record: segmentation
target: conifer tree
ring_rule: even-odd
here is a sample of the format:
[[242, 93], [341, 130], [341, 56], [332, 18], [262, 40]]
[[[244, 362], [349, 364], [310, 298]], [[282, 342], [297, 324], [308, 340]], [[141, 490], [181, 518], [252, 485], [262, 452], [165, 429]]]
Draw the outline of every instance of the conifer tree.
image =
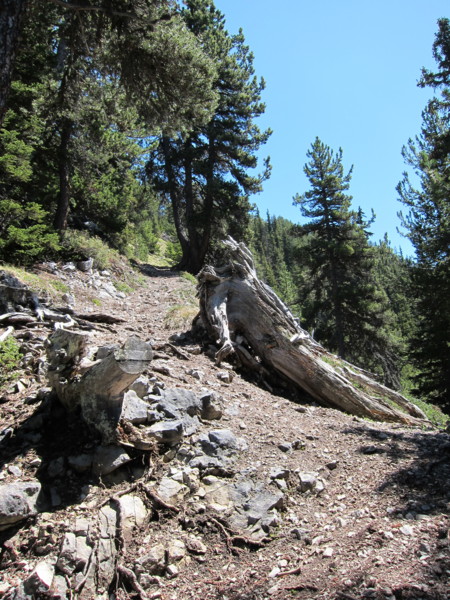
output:
[[386, 322], [386, 295], [377, 287], [372, 270], [372, 253], [368, 241], [367, 223], [360, 211], [351, 211], [351, 196], [347, 195], [351, 178], [352, 168], [348, 173], [344, 172], [341, 149], [336, 154], [317, 137], [307, 155], [310, 160], [303, 169], [312, 186], [305, 193], [294, 198], [294, 204], [299, 205], [303, 216], [311, 220], [301, 227], [308, 240], [299, 253], [299, 261], [308, 268], [300, 294], [306, 328], [311, 329], [318, 340], [341, 357], [365, 368], [382, 370], [385, 382], [392, 386], [398, 386], [398, 372], [393, 344], [387, 333]]
[[263, 175], [251, 175], [248, 170], [257, 166], [256, 150], [268, 139], [270, 131], [261, 132], [255, 123], [255, 119], [263, 113], [265, 108], [260, 97], [265, 84], [254, 76], [253, 57], [249, 49], [245, 44], [242, 32], [231, 37], [226, 31], [224, 17], [210, 0], [186, 0], [183, 15], [189, 28], [197, 37], [206, 53], [217, 66], [215, 88], [219, 97], [218, 105], [212, 118], [205, 126], [196, 128], [190, 134], [173, 137], [162, 136], [158, 147], [148, 164], [147, 173], [165, 200], [171, 204], [174, 222], [182, 251], [182, 257], [178, 267], [196, 274], [202, 266], [206, 255], [216, 240], [228, 233], [240, 239], [248, 227], [250, 206], [249, 195], [260, 190], [263, 179], [268, 176], [268, 162]]
[[430, 86], [439, 91], [439, 95], [431, 99], [424, 110], [421, 135], [410, 141], [403, 151], [406, 164], [411, 168], [419, 185], [413, 184], [407, 172], [397, 187], [401, 202], [407, 207], [408, 213], [402, 217], [407, 234], [415, 249], [417, 262], [413, 270], [413, 280], [418, 302], [419, 318], [415, 334], [412, 340], [412, 356], [420, 373], [416, 380], [418, 393], [450, 410], [450, 345], [449, 341], [450, 321], [450, 20], [441, 18], [438, 22], [439, 29], [432, 49], [439, 68], [436, 74], [423, 69], [420, 87]]

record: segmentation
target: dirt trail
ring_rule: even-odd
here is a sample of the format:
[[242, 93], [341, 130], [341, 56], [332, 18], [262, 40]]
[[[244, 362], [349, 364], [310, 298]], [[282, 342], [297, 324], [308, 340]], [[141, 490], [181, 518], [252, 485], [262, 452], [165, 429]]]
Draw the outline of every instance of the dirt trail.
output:
[[[233, 372], [229, 365], [215, 366], [209, 350], [188, 337], [178, 336], [188, 328], [175, 320], [183, 305], [192, 305], [194, 284], [171, 272], [149, 270], [136, 290], [122, 298], [102, 296], [100, 305], [93, 302], [99, 293], [87, 285], [89, 275], [77, 272], [65, 275], [77, 313], [104, 312], [124, 319], [123, 323], [101, 326], [91, 332], [92, 346], [120, 343], [133, 333], [156, 346], [156, 356], [147, 375], [156, 378], [168, 388], [182, 388], [199, 394], [207, 388], [220, 396], [224, 415], [214, 426], [226, 429], [245, 440], [247, 449], [239, 452], [232, 481], [244, 477], [262, 482], [284, 494], [283, 506], [277, 511], [267, 541], [251, 543], [245, 531], [234, 531], [216, 514], [203, 507], [201, 497], [184, 499], [176, 511], [156, 509], [148, 526], [127, 542], [123, 562], [128, 568], [151, 547], [173, 540], [201, 540], [202, 552], [191, 551], [180, 560], [176, 573], [145, 580], [145, 596], [128, 584], [120, 586], [110, 598], [131, 598], [252, 600], [297, 598], [310, 600], [371, 598], [390, 600], [447, 600], [450, 596], [450, 539], [449, 526], [450, 492], [450, 435], [430, 428], [422, 430], [367, 421], [313, 405], [297, 403], [286, 397], [275, 395]], [[62, 497], [52, 508], [15, 528], [1, 532], [0, 598], [8, 593], [39, 560], [53, 556], [75, 517], [89, 516], [97, 506], [139, 481], [137, 456], [127, 479], [103, 481], [68, 470], [59, 489], [57, 484], [49, 483], [52, 493]], [[31, 418], [39, 418], [39, 399], [34, 392], [46, 382], [33, 382], [29, 388], [7, 395], [0, 406], [0, 430], [15, 430], [9, 441], [0, 443], [0, 483], [37, 478], [48, 483], [48, 465], [60, 458], [88, 451], [93, 443], [62, 410], [53, 408], [48, 422], [41, 423], [45, 435], [38, 436], [32, 427], [25, 439], [17, 433], [26, 431]], [[153, 479], [161, 480], [172, 468], [169, 453], [151, 458]], [[310, 489], [301, 477], [311, 473], [321, 484]], [[88, 491], [81, 502], [80, 490]]]

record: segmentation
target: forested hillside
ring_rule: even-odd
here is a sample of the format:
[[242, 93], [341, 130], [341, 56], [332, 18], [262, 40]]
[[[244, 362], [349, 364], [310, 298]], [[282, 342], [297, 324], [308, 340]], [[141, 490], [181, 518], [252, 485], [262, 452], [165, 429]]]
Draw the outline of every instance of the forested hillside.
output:
[[435, 93], [424, 110], [421, 131], [403, 150], [408, 173], [399, 174], [398, 196], [404, 206], [403, 223], [416, 254], [411, 260], [392, 249], [389, 239], [371, 240], [372, 217], [364, 214], [351, 194], [352, 165], [345, 165], [345, 149], [332, 149], [318, 138], [312, 141], [304, 169], [310, 187], [281, 201], [298, 205], [298, 224], [275, 215], [259, 215], [256, 196], [271, 172], [270, 159], [261, 157], [272, 131], [258, 127], [258, 119], [264, 112], [264, 80], [255, 76], [254, 58], [242, 31], [228, 32], [225, 16], [208, 0], [110, 0], [87, 5], [53, 0], [6, 2], [0, 12], [0, 33], [7, 42], [1, 52], [0, 139], [0, 261], [21, 265], [69, 257], [88, 258], [106, 245], [137, 262], [150, 263], [157, 257], [161, 264], [196, 275], [217, 251], [218, 244], [227, 234], [247, 243], [254, 253], [259, 275], [281, 296], [315, 339], [342, 358], [376, 374], [388, 386], [414, 393], [418, 398], [450, 410], [450, 67], [450, 20], [440, 19], [434, 45], [436, 72], [424, 70], [419, 84]]

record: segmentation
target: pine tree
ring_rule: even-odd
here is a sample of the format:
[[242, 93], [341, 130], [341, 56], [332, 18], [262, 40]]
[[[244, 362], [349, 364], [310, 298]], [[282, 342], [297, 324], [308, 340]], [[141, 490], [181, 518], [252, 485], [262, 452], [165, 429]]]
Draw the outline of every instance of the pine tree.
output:
[[249, 195], [260, 190], [262, 181], [268, 174], [268, 162], [263, 176], [249, 174], [249, 170], [257, 166], [256, 150], [268, 139], [270, 131], [261, 132], [253, 121], [265, 111], [260, 97], [265, 84], [254, 77], [253, 56], [245, 44], [242, 32], [231, 37], [225, 29], [225, 19], [210, 0], [187, 0], [183, 15], [188, 27], [200, 41], [204, 50], [217, 66], [217, 76], [215, 87], [219, 97], [218, 105], [212, 118], [207, 125], [194, 129], [190, 134], [173, 137], [163, 136], [148, 165], [147, 173], [167, 203], [171, 203], [174, 222], [182, 251], [182, 257], [178, 267], [196, 274], [202, 266], [206, 256], [216, 240], [228, 233], [240, 239], [249, 225]]
[[433, 48], [438, 67], [437, 73], [423, 70], [420, 86], [430, 86], [440, 91], [440, 95], [431, 99], [424, 110], [421, 134], [414, 141], [410, 140], [403, 152], [406, 164], [411, 168], [419, 185], [413, 184], [407, 172], [397, 187], [401, 202], [408, 208], [408, 213], [402, 217], [410, 239], [415, 249], [417, 261], [413, 272], [415, 289], [418, 299], [419, 321], [412, 342], [412, 356], [420, 373], [417, 379], [417, 393], [450, 409], [450, 187], [450, 20], [441, 18], [438, 22], [439, 28]]
[[318, 340], [341, 357], [367, 368], [382, 370], [385, 380], [389, 385], [398, 386], [398, 372], [393, 344], [387, 332], [386, 313], [387, 298], [382, 290], [377, 287], [372, 271], [373, 259], [368, 240], [367, 224], [361, 211], [351, 211], [351, 196], [346, 194], [351, 180], [352, 168], [348, 173], [344, 172], [341, 149], [336, 154], [317, 138], [307, 154], [309, 161], [303, 169], [312, 187], [302, 195], [294, 197], [294, 203], [300, 206], [302, 215], [311, 220], [301, 228], [308, 240], [299, 253], [299, 261], [308, 268], [300, 294], [306, 327], [312, 330]]

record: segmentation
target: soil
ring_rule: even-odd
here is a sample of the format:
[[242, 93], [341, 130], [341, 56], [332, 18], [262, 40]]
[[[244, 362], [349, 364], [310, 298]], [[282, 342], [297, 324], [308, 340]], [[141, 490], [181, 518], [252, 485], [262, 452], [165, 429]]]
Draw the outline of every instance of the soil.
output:
[[[206, 554], [192, 554], [174, 578], [162, 577], [141, 596], [125, 578], [118, 578], [109, 598], [160, 598], [164, 600], [266, 600], [296, 599], [321, 600], [373, 598], [378, 600], [448, 600], [450, 596], [450, 434], [432, 427], [413, 428], [359, 419], [329, 408], [323, 408], [285, 392], [268, 389], [236, 372], [230, 364], [215, 365], [210, 343], [192, 338], [188, 323], [176, 322], [177, 309], [185, 304], [192, 305], [194, 284], [174, 272], [146, 267], [138, 285], [124, 298], [103, 297], [99, 307], [94, 289], [88, 287], [89, 275], [78, 271], [63, 275], [74, 297], [76, 314], [105, 313], [124, 320], [118, 324], [100, 324], [90, 333], [92, 346], [121, 343], [132, 333], [152, 342], [156, 353], [147, 375], [154, 375], [168, 387], [181, 387], [198, 393], [205, 388], [215, 391], [222, 399], [225, 410], [219, 425], [247, 441], [248, 449], [240, 453], [237, 471], [270, 483], [270, 471], [277, 466], [290, 471], [283, 508], [279, 514], [279, 523], [261, 543], [252, 543], [243, 532], [233, 532], [211, 513], [191, 514], [188, 503], [177, 512], [160, 506], [146, 530], [140, 532], [122, 548], [122, 565], [131, 568], [145, 546], [194, 534], [207, 548]], [[0, 599], [41, 559], [57, 551], [60, 538], [75, 515], [86, 514], [139, 481], [139, 468], [157, 480], [171, 467], [163, 451], [150, 457], [137, 452], [127, 480], [100, 482], [89, 475], [69, 473], [59, 487], [48, 480], [47, 464], [61, 456], [74, 455], [93, 447], [95, 441], [76, 415], [68, 415], [54, 400], [42, 418], [38, 391], [47, 382], [37, 377], [34, 368], [20, 375], [23, 384], [4, 396], [0, 405], [0, 431], [11, 427], [15, 432], [6, 444], [0, 444], [0, 484], [15, 480], [37, 478], [60, 496], [60, 505], [0, 534]], [[321, 494], [300, 492], [298, 472], [317, 473], [326, 484]], [[17, 433], [36, 430], [29, 424], [41, 417], [41, 435], [24, 437]], [[232, 373], [230, 384], [222, 380], [223, 373]], [[47, 333], [42, 330], [42, 354]], [[89, 490], [81, 503], [80, 490]]]

